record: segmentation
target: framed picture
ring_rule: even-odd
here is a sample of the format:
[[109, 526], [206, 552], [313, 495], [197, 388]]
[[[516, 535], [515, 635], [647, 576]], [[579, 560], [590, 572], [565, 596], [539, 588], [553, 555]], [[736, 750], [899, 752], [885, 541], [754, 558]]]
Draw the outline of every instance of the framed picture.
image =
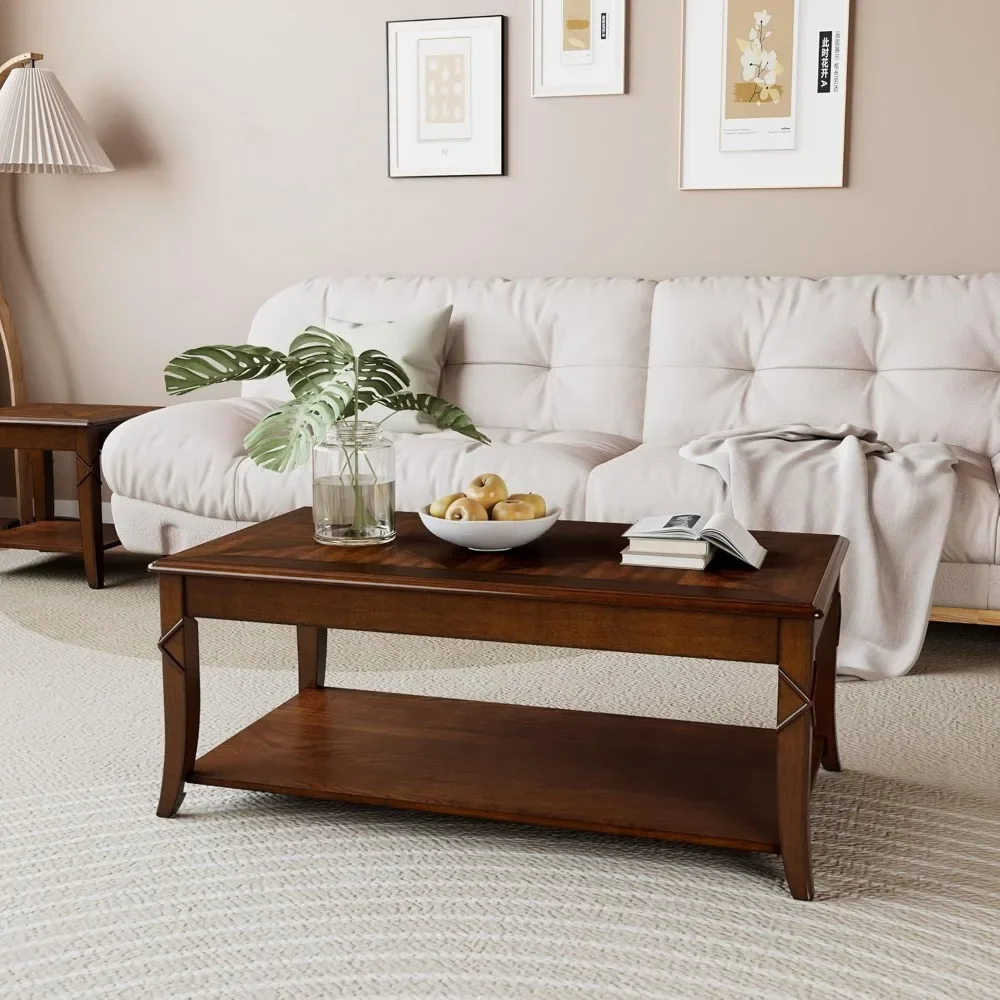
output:
[[502, 175], [505, 171], [504, 142], [504, 53], [505, 19], [501, 16], [387, 22], [389, 176], [394, 178], [487, 175]]
[[626, 54], [627, 0], [533, 0], [533, 65], [532, 96], [544, 97], [624, 94], [626, 89]]
[[845, 183], [849, 45], [851, 0], [684, 0], [680, 189], [795, 188], [843, 187]]

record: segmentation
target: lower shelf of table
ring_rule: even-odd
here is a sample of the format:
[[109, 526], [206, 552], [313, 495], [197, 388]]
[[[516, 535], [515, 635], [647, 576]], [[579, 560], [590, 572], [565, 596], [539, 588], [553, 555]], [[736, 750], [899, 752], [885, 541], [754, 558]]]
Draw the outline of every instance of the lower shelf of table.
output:
[[[0, 549], [23, 549], [46, 552], [57, 552], [79, 554], [83, 552], [82, 530], [79, 520], [49, 520], [34, 522], [0, 531]], [[115, 528], [106, 523], [103, 527], [103, 549], [109, 549], [120, 544]]]
[[329, 688], [302, 692], [197, 760], [189, 782], [532, 824], [666, 839], [769, 852], [778, 852], [776, 809], [776, 733], [772, 730]]

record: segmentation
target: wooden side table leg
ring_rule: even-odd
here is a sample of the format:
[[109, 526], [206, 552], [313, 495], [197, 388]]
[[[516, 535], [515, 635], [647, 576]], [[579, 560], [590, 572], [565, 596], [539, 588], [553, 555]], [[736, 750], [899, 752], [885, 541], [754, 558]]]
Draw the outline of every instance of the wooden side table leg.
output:
[[32, 488], [34, 504], [34, 515], [37, 520], [48, 521], [54, 519], [54, 491], [53, 458], [51, 451], [31, 451], [30, 456], [32, 479]]
[[104, 544], [99, 443], [93, 434], [82, 431], [77, 446], [77, 461], [79, 516], [82, 535], [84, 564], [89, 585], [93, 589], [101, 589], [104, 584]]
[[777, 807], [779, 840], [786, 878], [791, 893], [797, 900], [812, 900], [814, 893], [811, 858], [810, 802], [812, 780], [813, 705], [809, 692], [813, 692], [813, 621], [782, 620], [780, 627], [779, 656], [777, 759]]
[[23, 450], [16, 450], [14, 454], [15, 476], [15, 487], [17, 496], [18, 512], [18, 521], [23, 525], [32, 523], [35, 519], [32, 502], [32, 472], [30, 456], [30, 452]]
[[165, 734], [163, 770], [157, 815], [166, 818], [175, 816], [184, 798], [184, 788], [187, 775], [192, 771], [196, 757], [200, 722], [200, 691], [198, 622], [184, 614], [184, 577], [164, 574], [160, 576], [161, 637]]
[[838, 588], [825, 620], [816, 655], [816, 691], [815, 698], [816, 720], [816, 731], [823, 741], [820, 762], [825, 770], [835, 772], [841, 771], [837, 741], [835, 707], [836, 695], [836, 663], [841, 621], [841, 602]]
[[297, 626], [298, 669], [299, 691], [324, 687], [326, 669], [328, 629], [308, 626]]

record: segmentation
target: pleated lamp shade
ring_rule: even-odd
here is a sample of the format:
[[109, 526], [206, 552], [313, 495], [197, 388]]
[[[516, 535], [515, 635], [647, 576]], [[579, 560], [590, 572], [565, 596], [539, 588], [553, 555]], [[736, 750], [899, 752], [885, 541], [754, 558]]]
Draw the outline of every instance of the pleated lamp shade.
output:
[[0, 91], [0, 173], [38, 173], [57, 174], [110, 172], [116, 169], [52, 71], [31, 66], [15, 68]]

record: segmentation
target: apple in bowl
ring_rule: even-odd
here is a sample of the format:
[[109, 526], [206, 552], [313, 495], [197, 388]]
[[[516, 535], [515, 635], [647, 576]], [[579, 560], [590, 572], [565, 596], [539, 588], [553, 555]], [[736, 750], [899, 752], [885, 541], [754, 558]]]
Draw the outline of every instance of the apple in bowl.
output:
[[473, 478], [462, 493], [449, 494], [424, 507], [420, 512], [422, 523], [437, 537], [473, 551], [504, 551], [530, 543], [545, 534], [560, 517], [559, 509], [548, 510], [544, 497], [534, 493], [510, 493], [501, 476], [491, 473]]

